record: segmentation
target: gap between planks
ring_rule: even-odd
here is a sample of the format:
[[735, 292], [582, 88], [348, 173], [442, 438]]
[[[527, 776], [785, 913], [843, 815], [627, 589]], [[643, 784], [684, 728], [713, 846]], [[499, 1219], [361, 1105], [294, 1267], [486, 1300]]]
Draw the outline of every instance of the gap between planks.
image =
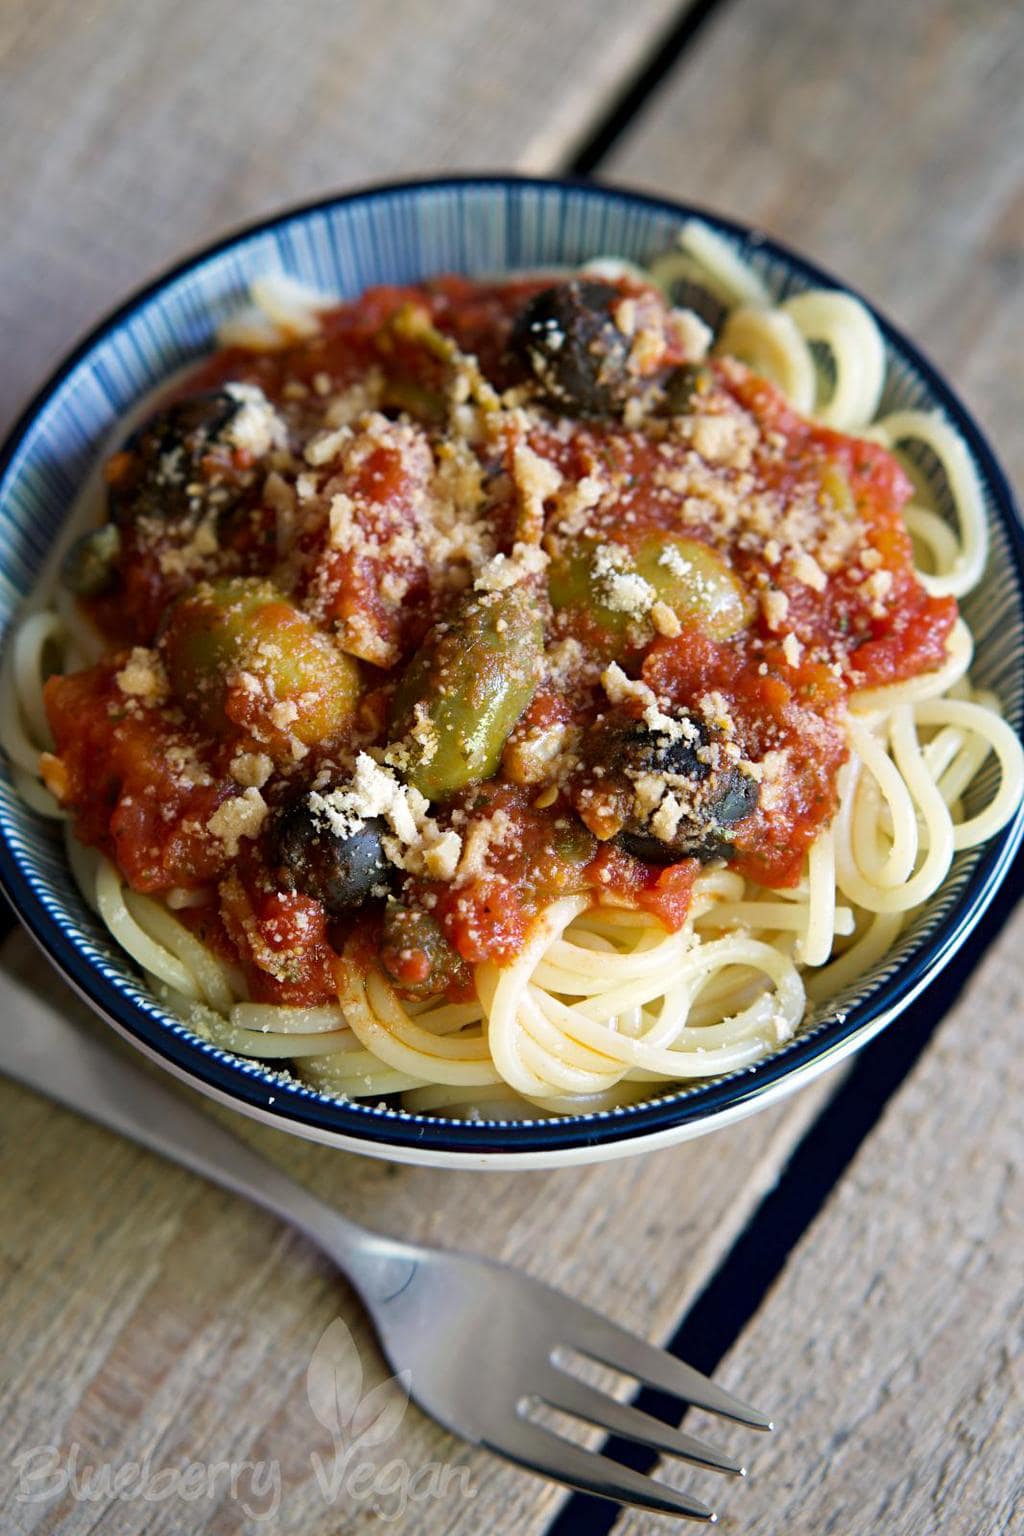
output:
[[[654, 174], [670, 175], [671, 179], [671, 183], [666, 189], [671, 190], [678, 195], [683, 194], [689, 190], [694, 190], [702, 181], [702, 177], [710, 187], [715, 187], [712, 191], [712, 196], [707, 199], [719, 204], [723, 204], [723, 198], [735, 198], [735, 192], [732, 192], [728, 179], [719, 183], [711, 176], [698, 167], [697, 170], [692, 169], [692, 161], [694, 161], [694, 155], [688, 154], [680, 160], [679, 153], [679, 134], [675, 134], [672, 143], [672, 157], [671, 166], [666, 166], [665, 172], [659, 172], [657, 158], [650, 154], [644, 154], [642, 147], [636, 147], [636, 154], [641, 164], [637, 170], [637, 174], [650, 184], [652, 179], [651, 171], [654, 166]], [[800, 244], [800, 233], [787, 229], [785, 221], [785, 212], [779, 212], [775, 209], [772, 213], [772, 224], [782, 233], [789, 233], [789, 237], [793, 238]], [[688, 150], [692, 143], [696, 143], [699, 150], [699, 154], [706, 158], [708, 154], [705, 146], [700, 146], [699, 140], [693, 141], [688, 139]], [[692, 1149], [681, 1149], [679, 1154], [673, 1155], [672, 1154], [664, 1155], [666, 1162], [669, 1158], [676, 1157], [682, 1159], [684, 1154]], [[750, 217], [752, 210], [747, 207], [737, 207], [738, 214]], [[840, 271], [849, 269], [849, 263], [845, 263], [837, 258], [834, 258], [836, 266], [840, 267]], [[922, 310], [927, 311], [924, 307], [927, 303], [927, 292], [921, 297], [920, 304]], [[619, 1217], [624, 1219], [627, 1207], [624, 1203], [619, 1212]], [[560, 1266], [565, 1266], [567, 1262], [562, 1254], [559, 1259]], [[680, 186], [679, 181], [689, 181], [692, 186]], [[725, 1151], [725, 1145], [715, 1138], [715, 1143]], [[568, 1273], [573, 1269], [573, 1260], [568, 1261]], [[477, 1513], [481, 1514], [484, 1513], [484, 1507], [477, 1505]], [[545, 1178], [545, 1175], [528, 1175], [528, 1178]], [[497, 1507], [504, 1509], [506, 1505], [497, 1505], [491, 1504], [491, 1510]], [[537, 1484], [525, 1484], [525, 1487], [536, 1489]], [[474, 1525], [467, 1525], [467, 1530], [473, 1530], [473, 1528], [486, 1528], [484, 1527], [474, 1527]], [[510, 1525], [500, 1525], [495, 1528], [514, 1528]], [[567, 1177], [567, 1175], [553, 1175], [554, 1178], [560, 1178]], [[808, 237], [804, 237], [803, 244], [808, 243], [809, 234]], [[434, 1524], [433, 1527], [423, 1527], [426, 1528], [439, 1528], [439, 1524]], [[521, 1524], [517, 1524], [515, 1528], [526, 1528]], [[705, 38], [702, 37], [702, 49], [705, 45]], [[735, 1130], [742, 1130], [744, 1127], [734, 1127]], [[290, 1244], [285, 1243], [283, 1247], [290, 1247]], [[600, 1244], [597, 1244], [597, 1249], [600, 1253]], [[689, 80], [692, 84], [692, 71]], [[329, 1154], [325, 1154], [325, 1157], [333, 1157]], [[494, 1178], [500, 1178], [500, 1175], [494, 1175]], [[894, 302], [890, 307], [897, 307]], [[708, 41], [711, 41], [715, 39], [710, 37]], [[878, 287], [875, 287], [875, 292], [878, 292]], [[668, 144], [666, 144], [666, 151], [668, 151]], [[315, 1151], [320, 1149], [306, 1149]], [[855, 246], [851, 249], [858, 250]], [[694, 1147], [700, 1145], [694, 1143]], [[391, 1175], [385, 1175], [385, 1177], [391, 1177]], [[434, 1511], [435, 1515], [440, 1511]], [[748, 1123], [749, 1126], [755, 1123]], [[729, 1135], [727, 1131], [724, 1135]], [[177, 1174], [172, 1176], [177, 1178]], [[568, 1175], [568, 1177], [573, 1177], [573, 1175]], [[932, 300], [932, 304], [936, 302]]]
[[[156, 1467], [197, 1456], [195, 1425], [209, 1460], [279, 1457], [284, 1464], [288, 1519], [313, 1536], [361, 1513], [358, 1501], [326, 1508], [310, 1474], [309, 1448], [326, 1449], [305, 1397], [305, 1374], [315, 1344], [332, 1317], [342, 1315], [358, 1344], [367, 1387], [386, 1374], [357, 1300], [316, 1253], [261, 1213], [11, 1084], [0, 1084], [7, 1173], [0, 1190], [0, 1263], [6, 1270], [6, 1412], [0, 1432], [0, 1479], [10, 1481], [16, 1453], [39, 1442], [79, 1443], [87, 1460], [139, 1460], [151, 1446]], [[409, 1237], [493, 1254], [556, 1283], [649, 1337], [664, 1341], [717, 1264], [833, 1085], [826, 1079], [773, 1109], [685, 1147], [617, 1163], [534, 1174], [468, 1173], [398, 1167], [342, 1154], [262, 1127], [207, 1103], [203, 1106], [350, 1216]], [[414, 1468], [438, 1461], [470, 1467], [478, 1497], [408, 1510], [404, 1533], [542, 1532], [562, 1491], [465, 1447], [410, 1408], [401, 1430], [401, 1456]], [[20, 931], [4, 947], [1, 965], [125, 1049], [40, 963]], [[119, 1511], [118, 1536], [172, 1532], [180, 1511]], [[69, 1500], [59, 1509], [62, 1536], [84, 1536], [96, 1514]], [[226, 1520], [231, 1509], [216, 1504], [208, 1518]], [[14, 1147], [34, 1149], [31, 1158], [12, 1156]]]
[[[760, 1400], [770, 1378], [780, 1383], [778, 1438], [756, 1458], [748, 1488], [728, 1490], [724, 1528], [754, 1532], [899, 1529], [901, 1536], [993, 1536], [1012, 1527], [1014, 1499], [1024, 1498], [1019, 1469], [1020, 1404], [1008, 1363], [1021, 1329], [1019, 1263], [1021, 1245], [1019, 1063], [1009, 1026], [1021, 1009], [1019, 873], [996, 898], [1000, 909], [970, 941], [960, 963], [965, 970], [1009, 912], [1011, 924], [892, 1100], [725, 1365], [723, 1382]], [[915, 0], [896, 9], [877, 0], [814, 9], [796, 0], [767, 0], [721, 14], [602, 168], [618, 179], [713, 206], [772, 231], [862, 288], [946, 368], [1017, 477], [1024, 474], [1024, 381], [1015, 344], [1024, 323], [1024, 177], [1015, 147], [1024, 133], [1024, 36], [1017, 7], [1001, 0], [971, 6]], [[950, 997], [948, 977], [917, 1005], [941, 1019]], [[656, 1521], [624, 1513], [615, 1536], [664, 1529]], [[863, 1061], [899, 1048], [894, 1038], [878, 1042]]]

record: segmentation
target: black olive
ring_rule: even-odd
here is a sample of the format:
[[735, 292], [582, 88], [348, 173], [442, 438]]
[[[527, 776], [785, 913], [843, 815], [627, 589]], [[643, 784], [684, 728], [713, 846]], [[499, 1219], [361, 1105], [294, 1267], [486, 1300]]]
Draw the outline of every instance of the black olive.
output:
[[[223, 431], [245, 404], [225, 391], [214, 391], [183, 400], [158, 411], [130, 434], [113, 461], [109, 489], [111, 518], [124, 526], [143, 516], [163, 519], [194, 516], [198, 512], [196, 484], [205, 492], [216, 487], [217, 475], [211, 483], [203, 462], [218, 443]], [[217, 502], [222, 508], [233, 499], [231, 486], [224, 484]]]
[[573, 279], [541, 292], [528, 301], [515, 320], [508, 345], [512, 357], [528, 371], [539, 386], [542, 401], [556, 411], [577, 417], [604, 417], [620, 413], [626, 399], [630, 380], [627, 368], [630, 342], [613, 320], [612, 310], [622, 297], [610, 284]]
[[381, 819], [371, 818], [347, 835], [338, 834], [310, 808], [307, 796], [303, 795], [284, 809], [278, 819], [276, 831], [276, 851], [282, 877], [289, 886], [322, 902], [330, 915], [334, 916], [358, 906], [388, 885], [393, 870], [384, 853], [382, 839], [387, 829]]
[[752, 813], [758, 803], [758, 793], [757, 782], [749, 775], [734, 769], [724, 776], [720, 796], [715, 806], [715, 817], [719, 824], [730, 827]]
[[116, 525], [107, 523], [82, 535], [69, 547], [61, 566], [61, 582], [71, 591], [80, 597], [95, 597], [112, 588], [117, 578], [116, 564], [121, 548], [120, 531]]
[[[585, 749], [588, 762], [599, 771], [590, 782], [617, 807], [621, 823], [615, 839], [631, 854], [652, 864], [667, 865], [692, 856], [703, 861], [728, 856], [732, 851], [729, 834], [733, 826], [754, 811], [758, 800], [757, 782], [728, 761], [715, 766], [715, 752], [706, 750], [714, 745], [717, 737], [703, 721], [681, 710], [676, 718], [689, 726], [685, 735], [677, 736], [650, 728], [642, 721], [611, 711], [591, 734]], [[644, 817], [636, 807], [636, 782], [647, 775], [666, 780], [664, 795], [672, 794], [684, 809], [670, 838], [658, 837], [651, 824], [656, 808]]]
[[728, 830], [754, 810], [759, 796], [756, 781], [732, 765], [716, 769], [698, 753], [712, 742], [712, 734], [702, 721], [686, 716], [696, 735], [672, 740], [638, 722], [623, 743], [625, 763], [632, 774], [668, 775], [670, 793], [673, 788], [672, 779], [678, 779], [683, 793], [675, 795], [686, 807], [670, 840], [659, 838], [650, 831], [650, 822], [631, 817], [618, 836], [620, 842], [631, 854], [654, 864], [669, 864], [690, 856], [705, 861], [732, 853]]
[[734, 850], [728, 838], [722, 835], [720, 828], [704, 827], [698, 835], [692, 835], [692, 822], [685, 832], [682, 825], [671, 842], [666, 842], [648, 833], [633, 832], [625, 829], [617, 835], [617, 842], [634, 857], [651, 864], [667, 866], [688, 858], [696, 858], [703, 863], [719, 858], [729, 858]]
[[693, 414], [714, 388], [714, 375], [706, 365], [688, 363], [675, 368], [666, 378], [662, 387], [663, 393], [662, 412], [669, 415]]

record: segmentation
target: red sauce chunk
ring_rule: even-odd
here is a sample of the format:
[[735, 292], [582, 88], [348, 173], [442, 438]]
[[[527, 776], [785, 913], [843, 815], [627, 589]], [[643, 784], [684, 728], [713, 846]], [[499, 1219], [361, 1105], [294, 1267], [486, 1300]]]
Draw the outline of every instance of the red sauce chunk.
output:
[[415, 288], [380, 287], [323, 315], [319, 332], [260, 351], [231, 346], [212, 355], [129, 437], [107, 465], [108, 523], [82, 545], [75, 586], [99, 640], [100, 661], [45, 685], [54, 746], [42, 769], [82, 841], [110, 857], [132, 889], [166, 898], [195, 934], [243, 971], [253, 999], [299, 1006], [334, 999], [338, 964], [379, 965], [405, 998], [470, 997], [473, 965], [514, 960], [543, 908], [567, 894], [652, 912], [671, 931], [685, 923], [701, 868], [721, 859], [757, 885], [781, 888], [799, 881], [810, 845], [835, 812], [849, 695], [940, 667], [957, 611], [953, 599], [930, 597], [916, 576], [902, 511], [911, 486], [886, 450], [801, 419], [773, 386], [734, 360], [705, 357], [701, 327], [639, 282], [529, 278], [484, 284], [446, 276]]

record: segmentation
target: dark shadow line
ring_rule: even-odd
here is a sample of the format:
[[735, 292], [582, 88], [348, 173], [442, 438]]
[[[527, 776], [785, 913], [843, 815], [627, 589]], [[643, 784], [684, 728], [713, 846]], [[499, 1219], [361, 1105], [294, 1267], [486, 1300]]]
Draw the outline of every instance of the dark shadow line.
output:
[[[931, 987], [859, 1054], [843, 1083], [797, 1144], [776, 1185], [762, 1200], [727, 1255], [693, 1302], [667, 1346], [670, 1352], [709, 1376], [737, 1341], [782, 1272], [792, 1251], [816, 1218], [859, 1149], [878, 1122], [888, 1102], [912, 1070], [942, 1022], [1024, 895], [1024, 867], [1018, 862], [972, 936]], [[588, 1495], [572, 1494], [546, 1529], [545, 1536], [606, 1536], [619, 1516], [619, 1507]], [[642, 1472], [651, 1472], [658, 1463], [657, 1454], [612, 1436], [600, 1448], [621, 1463]], [[631, 1399], [638, 1408], [670, 1423], [679, 1423], [678, 1400], [660, 1392], [644, 1388]], [[757, 1394], [757, 1406], [772, 1413], [770, 1363], [764, 1362], [764, 1389]], [[693, 1492], [713, 1506], [714, 1486], [705, 1480]], [[756, 1478], [757, 1436], [751, 1435], [746, 1443]], [[784, 1422], [775, 1431], [785, 1435]]]
[[650, 97], [670, 72], [712, 15], [724, 9], [732, 0], [689, 0], [670, 27], [655, 43], [654, 47], [592, 126], [563, 167], [563, 174], [585, 176], [594, 172], [616, 142], [646, 105]]
[[[1024, 868], [1011, 869], [998, 896], [970, 938], [933, 985], [857, 1057], [845, 1081], [798, 1142], [773, 1189], [763, 1198], [734, 1244], [692, 1303], [666, 1348], [705, 1374], [713, 1373], [758, 1310], [793, 1251], [824, 1206], [846, 1168], [881, 1117], [888, 1101], [905, 1080], [1024, 894]], [[564, 163], [560, 174], [580, 176], [592, 175], [641, 112], [707, 23], [735, 0], [694, 0], [686, 5]], [[573, 1492], [547, 1527], [544, 1536], [607, 1536], [620, 1514], [619, 1505]], [[659, 1464], [657, 1454], [612, 1435], [599, 1448], [624, 1465], [649, 1473]], [[680, 1422], [676, 1398], [645, 1388], [630, 1399], [638, 1408], [670, 1423]], [[0, 895], [0, 940], [18, 921]], [[771, 1411], [770, 1384], [766, 1382], [765, 1406]], [[752, 1459], [756, 1464], [756, 1438], [750, 1439]]]

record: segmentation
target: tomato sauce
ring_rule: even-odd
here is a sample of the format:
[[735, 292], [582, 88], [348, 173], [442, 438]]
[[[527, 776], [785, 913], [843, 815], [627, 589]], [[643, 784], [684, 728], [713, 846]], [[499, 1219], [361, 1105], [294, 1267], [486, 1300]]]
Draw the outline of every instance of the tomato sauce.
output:
[[[896, 461], [880, 447], [802, 420], [771, 385], [730, 360], [705, 361], [700, 388], [712, 404], [681, 423], [658, 403], [665, 380], [689, 364], [684, 335], [659, 319], [659, 300], [628, 280], [617, 288], [640, 318], [631, 404], [616, 413], [563, 415], [530, 397], [510, 350], [517, 316], [551, 279], [485, 283], [447, 276], [414, 288], [382, 287], [324, 314], [319, 334], [272, 350], [222, 349], [201, 364], [168, 403], [254, 385], [247, 434], [212, 436], [176, 482], [174, 445], [149, 469], [131, 440], [107, 468], [111, 488], [144, 484], [147, 516], [117, 512], [121, 538], [112, 587], [84, 601], [110, 652], [96, 667], [47, 682], [45, 701], [56, 744], [43, 769], [83, 841], [104, 851], [137, 891], [201, 893], [180, 915], [197, 935], [244, 969], [253, 998], [295, 1005], [332, 999], [336, 956], [361, 937], [406, 995], [466, 995], [470, 965], [514, 958], [542, 907], [566, 893], [643, 908], [672, 930], [684, 923], [705, 849], [653, 861], [582, 808], [581, 783], [601, 784], [587, 745], [607, 713], [627, 735], [644, 731], [646, 697], [662, 711], [720, 721], [700, 728], [729, 758], [721, 773], [748, 796], [716, 850], [752, 882], [781, 888], [798, 882], [811, 842], [836, 811], [836, 776], [846, 754], [844, 713], [850, 692], [911, 677], [941, 665], [957, 611], [953, 599], [930, 597], [917, 578], [901, 510], [911, 489]], [[357, 908], [336, 907], [285, 878], [275, 827], [298, 795], [330, 793], [362, 751], [387, 759], [395, 689], [415, 651], [473, 590], [487, 559], [513, 553], [539, 506], [544, 559], [580, 551], [627, 573], [616, 590], [593, 577], [593, 603], [551, 607], [543, 576], [526, 577], [542, 624], [547, 670], [489, 777], [430, 804], [434, 839], [450, 833], [461, 852], [448, 871], [403, 857]], [[725, 634], [650, 607], [636, 618], [621, 595], [644, 589], [629, 562], [650, 535], [694, 541], [742, 596], [744, 622]], [[241, 634], [242, 619], [210, 607], [190, 667], [221, 667], [224, 707], [183, 691], [170, 638], [181, 598], [217, 582], [272, 580], [287, 616]], [[344, 653], [352, 709], [321, 709], [323, 729], [299, 728], [318, 688], [288, 637], [309, 630]], [[647, 691], [611, 707], [601, 672], [612, 661]], [[159, 516], [160, 474], [173, 481], [176, 511]], [[275, 431], [259, 437], [266, 402]]]

